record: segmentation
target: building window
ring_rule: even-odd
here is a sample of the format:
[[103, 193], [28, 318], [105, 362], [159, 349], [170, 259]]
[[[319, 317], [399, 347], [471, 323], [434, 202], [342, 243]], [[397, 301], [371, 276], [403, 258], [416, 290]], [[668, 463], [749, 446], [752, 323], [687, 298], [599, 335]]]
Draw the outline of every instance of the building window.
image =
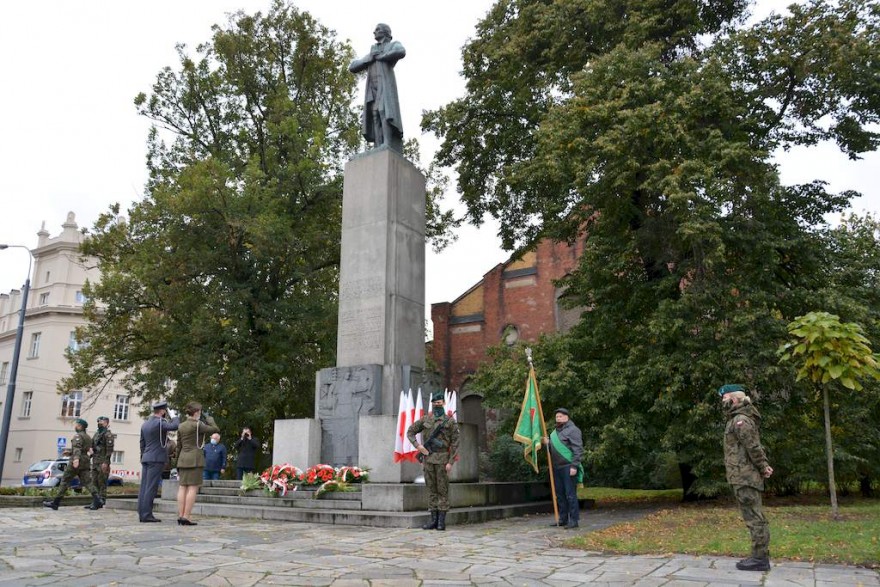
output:
[[49, 296], [50, 294], [51, 293], [48, 292], [40, 294], [39, 301], [39, 305], [47, 305], [49, 300]]
[[82, 291], [76, 291], [75, 296], [75, 301], [80, 304], [85, 303], [87, 299], [85, 295], [84, 295]]
[[61, 417], [79, 417], [81, 414], [81, 408], [83, 395], [83, 391], [73, 391], [68, 394], [63, 394], [63, 399]]
[[30, 348], [28, 358], [36, 358], [39, 356], [41, 333], [37, 332], [32, 334]]
[[111, 455], [111, 464], [116, 465], [124, 465], [124, 451], [113, 451]]
[[23, 452], [23, 448], [17, 447], [15, 450], [15, 454], [14, 461], [17, 462], [21, 462], [22, 460]]
[[33, 392], [29, 391], [22, 394], [22, 405], [20, 417], [25, 418], [29, 418], [31, 414], [31, 409], [33, 397]]
[[7, 380], [8, 374], [9, 362], [3, 362], [0, 366], [0, 384], [5, 384]]
[[125, 395], [117, 395], [114, 407], [113, 418], [115, 420], [128, 420], [129, 414], [129, 396]]

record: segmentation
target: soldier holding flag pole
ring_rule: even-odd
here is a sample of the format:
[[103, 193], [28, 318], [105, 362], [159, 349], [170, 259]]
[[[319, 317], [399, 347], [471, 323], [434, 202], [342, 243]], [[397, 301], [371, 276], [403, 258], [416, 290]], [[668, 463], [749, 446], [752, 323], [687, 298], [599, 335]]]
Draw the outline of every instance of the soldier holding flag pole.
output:
[[[532, 362], [532, 349], [526, 348], [526, 353], [529, 364], [529, 373], [520, 415], [513, 437], [516, 441], [524, 444], [524, 458], [533, 468], [535, 472], [539, 472], [538, 455], [543, 439], [547, 436], [546, 429], [535, 372]], [[550, 475], [551, 493], [556, 497], [556, 489], [552, 466], [549, 445], [545, 444]], [[555, 520], [560, 520], [557, 501], [554, 497], [553, 503]]]

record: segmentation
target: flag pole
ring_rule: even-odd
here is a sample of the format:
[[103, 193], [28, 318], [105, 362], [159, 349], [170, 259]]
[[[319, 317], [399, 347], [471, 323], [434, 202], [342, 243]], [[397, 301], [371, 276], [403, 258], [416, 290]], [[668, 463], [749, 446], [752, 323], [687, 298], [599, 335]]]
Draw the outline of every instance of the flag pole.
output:
[[[547, 433], [540, 396], [538, 383], [534, 369], [532, 358], [532, 349], [527, 347], [525, 351], [529, 365], [530, 371], [529, 377], [534, 377], [535, 385], [535, 391], [537, 403], [539, 419], [541, 424], [542, 436], [542, 445], [543, 443], [543, 438], [547, 437]], [[554, 514], [554, 518], [557, 524], [559, 523], [559, 517], [558, 508], [552, 462], [548, 444], [544, 445], [547, 457], [552, 499]]]

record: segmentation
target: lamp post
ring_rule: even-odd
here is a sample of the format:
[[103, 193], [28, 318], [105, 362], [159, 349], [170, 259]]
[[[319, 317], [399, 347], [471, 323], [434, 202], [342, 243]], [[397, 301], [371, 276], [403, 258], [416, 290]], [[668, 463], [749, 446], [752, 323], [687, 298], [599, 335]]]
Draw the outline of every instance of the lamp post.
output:
[[0, 428], [0, 484], [2, 484], [3, 472], [14, 397], [15, 393], [17, 372], [22, 342], [27, 302], [30, 285], [30, 275], [32, 267], [32, 256], [29, 248], [21, 245], [0, 244], [0, 250], [11, 248], [22, 248], [29, 252], [29, 266], [26, 280], [22, 292], [22, 299], [13, 355], [10, 370], [6, 396], [3, 408], [2, 428]]

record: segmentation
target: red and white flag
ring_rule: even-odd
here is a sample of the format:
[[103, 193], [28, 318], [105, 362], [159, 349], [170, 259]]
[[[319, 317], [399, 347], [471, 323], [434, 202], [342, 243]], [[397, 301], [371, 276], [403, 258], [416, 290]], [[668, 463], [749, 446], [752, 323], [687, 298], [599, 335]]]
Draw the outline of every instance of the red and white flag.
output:
[[446, 405], [447, 415], [451, 417], [457, 421], [457, 396], [456, 391], [453, 390], [452, 392], [448, 393], [446, 400]]
[[[424, 415], [424, 411], [422, 395], [420, 387], [418, 389], [417, 396], [415, 406], [414, 417], [413, 422], [420, 420]], [[411, 460], [417, 463], [417, 451], [414, 451]], [[420, 445], [422, 442], [422, 433], [415, 435]]]
[[412, 461], [416, 461], [416, 457], [417, 451], [415, 447], [406, 436], [406, 432], [413, 423], [415, 414], [415, 406], [411, 389], [410, 389], [406, 395], [406, 413], [404, 434], [403, 443], [404, 459]]
[[406, 422], [407, 416], [407, 405], [405, 393], [401, 390], [399, 402], [399, 408], [395, 440], [394, 455], [393, 459], [395, 463], [407, 459], [407, 456], [404, 451], [404, 442], [406, 439], [406, 434], [407, 426]]

